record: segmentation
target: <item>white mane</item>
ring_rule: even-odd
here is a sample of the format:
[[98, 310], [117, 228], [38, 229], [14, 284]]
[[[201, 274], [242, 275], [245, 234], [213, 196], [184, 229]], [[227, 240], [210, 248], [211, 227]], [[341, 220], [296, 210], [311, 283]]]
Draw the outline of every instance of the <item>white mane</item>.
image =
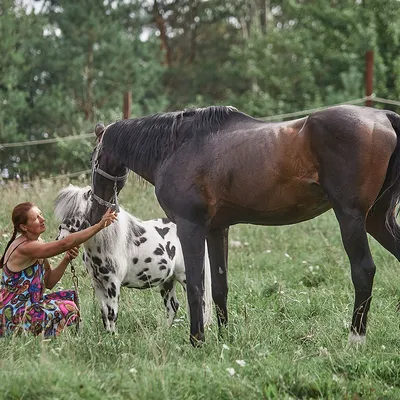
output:
[[63, 220], [67, 218], [71, 218], [78, 214], [85, 215], [91, 206], [92, 202], [90, 197], [91, 187], [89, 186], [83, 188], [72, 185], [69, 186], [61, 190], [58, 195], [55, 201], [55, 215], [58, 219]]

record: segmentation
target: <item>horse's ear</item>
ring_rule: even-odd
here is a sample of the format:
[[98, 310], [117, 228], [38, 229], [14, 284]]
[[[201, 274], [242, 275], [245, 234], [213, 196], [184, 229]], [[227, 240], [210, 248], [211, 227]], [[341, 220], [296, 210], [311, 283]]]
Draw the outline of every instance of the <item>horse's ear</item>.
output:
[[97, 123], [95, 127], [95, 133], [98, 139], [100, 139], [103, 133], [104, 133], [105, 127], [103, 123]]

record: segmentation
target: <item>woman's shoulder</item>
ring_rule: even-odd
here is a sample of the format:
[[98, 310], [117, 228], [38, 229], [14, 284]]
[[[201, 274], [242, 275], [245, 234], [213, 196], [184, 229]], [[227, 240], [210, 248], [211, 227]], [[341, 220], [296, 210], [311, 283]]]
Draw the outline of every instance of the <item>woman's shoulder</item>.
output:
[[[38, 261], [34, 259], [30, 259], [24, 260], [23, 258], [18, 250], [19, 249], [23, 248], [23, 246], [31, 240], [22, 236], [18, 236], [10, 246], [7, 250], [4, 259], [4, 266], [6, 266], [9, 271], [13, 272], [17, 272], [22, 270], [34, 264]], [[15, 268], [17, 264], [19, 267]]]
[[30, 240], [22, 236], [19, 236], [11, 243], [5, 254], [5, 260], [11, 256], [15, 251], [18, 247], [19, 247], [24, 243], [29, 241]]

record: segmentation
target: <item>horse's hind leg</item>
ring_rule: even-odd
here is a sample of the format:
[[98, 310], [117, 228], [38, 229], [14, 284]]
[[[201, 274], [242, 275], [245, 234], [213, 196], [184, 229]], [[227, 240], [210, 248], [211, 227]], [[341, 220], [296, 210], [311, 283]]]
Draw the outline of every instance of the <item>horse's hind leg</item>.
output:
[[349, 123], [348, 115], [344, 113], [324, 120], [320, 116], [310, 117], [307, 124], [310, 140], [310, 148], [318, 165], [318, 172], [321, 186], [327, 195], [339, 222], [343, 243], [351, 265], [351, 276], [355, 291], [354, 307], [349, 341], [361, 341], [365, 339], [368, 311], [370, 306], [373, 282], [376, 268], [371, 255], [367, 235], [367, 215], [374, 202], [378, 197], [386, 178], [388, 164], [394, 148], [392, 130], [380, 124], [353, 120]]
[[179, 303], [176, 294], [176, 279], [173, 277], [160, 285], [160, 293], [163, 299], [167, 315], [168, 324], [171, 326], [173, 322], [177, 312], [179, 308]]
[[207, 234], [208, 254], [209, 253], [211, 273], [212, 287], [212, 295], [216, 308], [217, 318], [219, 329], [222, 326], [227, 324], [228, 320], [227, 305], [228, 289], [227, 272], [228, 250], [228, 228], [224, 229], [220, 229], [211, 231]]
[[355, 291], [355, 298], [353, 314], [351, 325], [351, 333], [349, 341], [360, 342], [364, 341], [366, 332], [367, 316], [370, 306], [373, 282], [376, 268], [371, 255], [365, 227], [365, 215], [356, 209], [342, 209], [334, 208], [335, 213], [340, 225], [342, 240], [351, 265], [351, 275]]

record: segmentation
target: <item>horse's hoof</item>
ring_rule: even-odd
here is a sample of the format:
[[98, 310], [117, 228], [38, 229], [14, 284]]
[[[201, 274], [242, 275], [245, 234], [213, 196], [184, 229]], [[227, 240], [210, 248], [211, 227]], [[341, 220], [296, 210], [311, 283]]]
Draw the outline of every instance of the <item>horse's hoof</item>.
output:
[[190, 335], [190, 341], [193, 346], [193, 347], [198, 348], [204, 345], [205, 340], [205, 336], [204, 333], [199, 333], [195, 335]]
[[364, 345], [366, 342], [366, 337], [365, 335], [361, 335], [350, 332], [348, 337], [348, 341], [349, 345], [357, 345], [355, 346]]

